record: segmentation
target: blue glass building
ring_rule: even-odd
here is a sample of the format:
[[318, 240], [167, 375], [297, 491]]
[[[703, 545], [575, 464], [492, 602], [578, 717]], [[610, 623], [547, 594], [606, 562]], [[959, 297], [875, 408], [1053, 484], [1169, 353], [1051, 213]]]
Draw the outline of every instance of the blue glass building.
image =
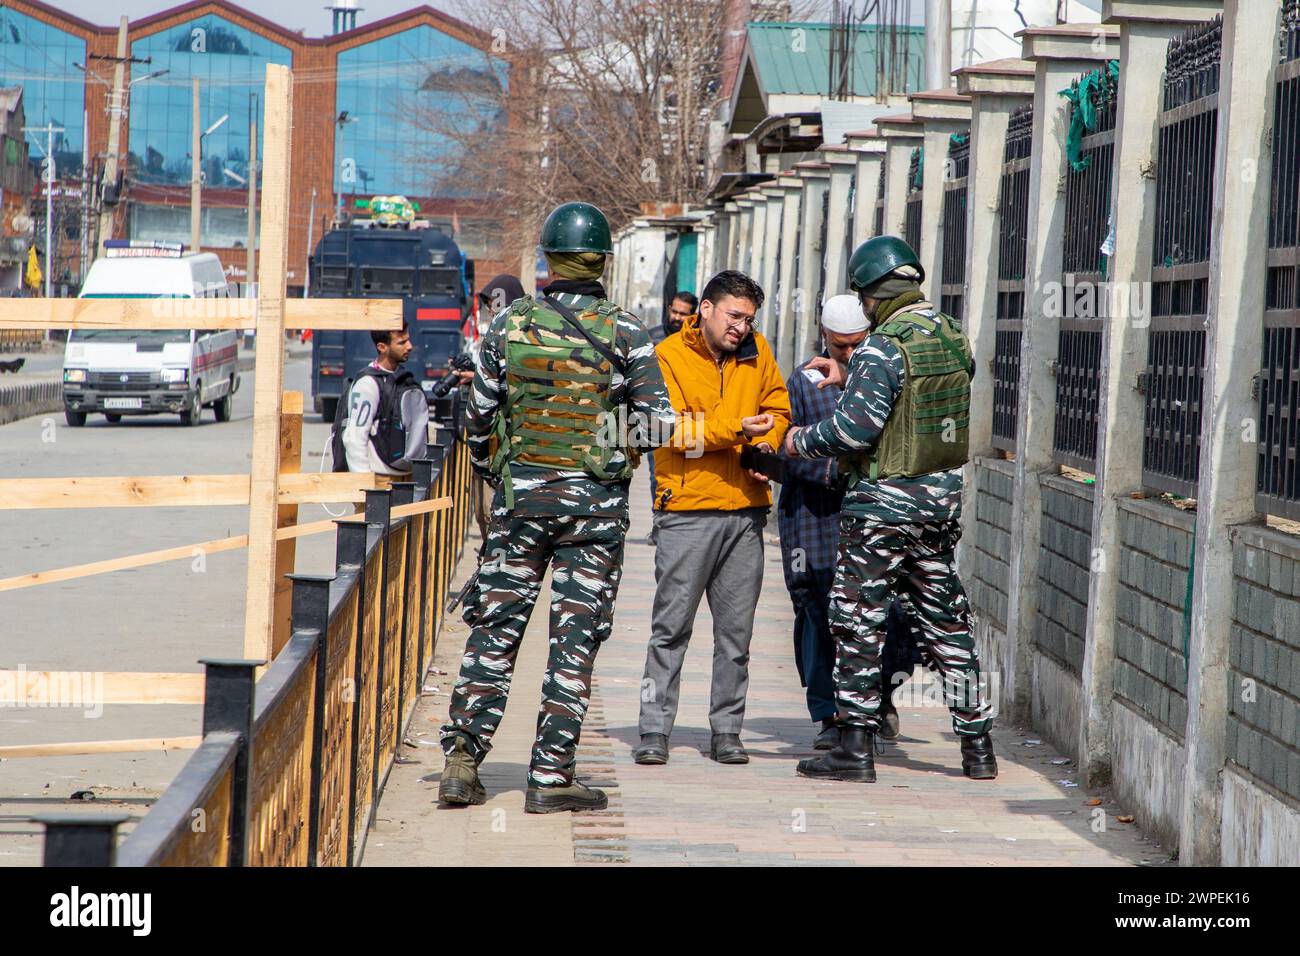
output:
[[[80, 175], [85, 143], [86, 77], [74, 64], [86, 65], [87, 47], [84, 39], [6, 6], [0, 8], [0, 85], [23, 87], [27, 126], [36, 127], [52, 123], [65, 131], [54, 136], [54, 147], [57, 176]], [[32, 161], [38, 165], [47, 145], [46, 135], [29, 132], [27, 136]]]

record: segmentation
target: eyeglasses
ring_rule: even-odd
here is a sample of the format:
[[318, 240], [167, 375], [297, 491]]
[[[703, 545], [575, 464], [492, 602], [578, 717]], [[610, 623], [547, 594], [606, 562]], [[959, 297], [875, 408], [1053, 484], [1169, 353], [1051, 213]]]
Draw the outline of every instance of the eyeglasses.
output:
[[743, 329], [752, 329], [755, 323], [755, 316], [733, 311], [728, 311], [723, 313], [727, 323], [728, 327], [737, 327]]

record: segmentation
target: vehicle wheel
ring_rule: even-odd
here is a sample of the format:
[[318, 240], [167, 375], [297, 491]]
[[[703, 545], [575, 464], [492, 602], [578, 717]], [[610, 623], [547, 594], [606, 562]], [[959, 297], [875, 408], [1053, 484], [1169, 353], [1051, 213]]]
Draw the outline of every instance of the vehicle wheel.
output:
[[120, 422], [122, 417], [120, 414], [114, 413], [105, 413], [106, 420], [111, 424], [116, 424]]
[[233, 408], [233, 398], [234, 382], [232, 377], [229, 385], [229, 389], [225, 395], [213, 403], [213, 408], [217, 422], [226, 422], [231, 419]]
[[327, 424], [333, 424], [335, 417], [339, 398], [324, 398], [321, 404], [321, 411], [322, 421]]
[[67, 425], [73, 427], [84, 427], [88, 415], [84, 412], [79, 412], [65, 409], [65, 420]]
[[200, 399], [200, 388], [196, 383], [196, 387], [192, 401], [191, 407], [185, 410], [180, 413], [180, 421], [183, 426], [194, 426], [199, 424], [202, 410], [202, 405]]

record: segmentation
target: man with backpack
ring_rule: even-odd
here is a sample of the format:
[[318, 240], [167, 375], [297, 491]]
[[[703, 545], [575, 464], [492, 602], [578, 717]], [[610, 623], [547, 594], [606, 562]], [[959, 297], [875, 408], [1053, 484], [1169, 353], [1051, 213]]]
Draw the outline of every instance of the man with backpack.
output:
[[453, 805], [483, 804], [488, 797], [477, 772], [505, 710], [515, 660], [549, 565], [551, 572], [550, 645], [523, 808], [528, 813], [605, 809], [607, 796], [575, 779], [576, 753], [590, 696], [594, 659], [610, 633], [628, 523], [628, 487], [638, 453], [669, 438], [676, 422], [653, 345], [640, 321], [610, 301], [600, 280], [613, 247], [607, 218], [591, 203], [573, 202], [557, 206], [543, 222], [540, 241], [552, 278], [539, 297], [523, 296], [495, 316], [482, 342], [466, 414], [466, 440], [474, 470], [495, 486], [493, 510], [478, 570], [466, 594], [464, 620], [471, 628], [441, 739], [446, 760], [439, 784], [439, 801]]
[[402, 366], [413, 348], [405, 325], [400, 331], [377, 331], [370, 333], [377, 352], [376, 360], [359, 372], [348, 388], [336, 414], [333, 436], [334, 470], [394, 477], [410, 474], [412, 460], [425, 456], [428, 440], [428, 402], [415, 376]]

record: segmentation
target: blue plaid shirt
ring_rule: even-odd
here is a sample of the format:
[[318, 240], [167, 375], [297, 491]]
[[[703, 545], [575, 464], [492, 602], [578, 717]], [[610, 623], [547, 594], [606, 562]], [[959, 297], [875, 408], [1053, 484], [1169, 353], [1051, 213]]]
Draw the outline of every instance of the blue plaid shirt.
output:
[[[793, 593], [809, 586], [812, 572], [832, 570], [836, 561], [839, 521], [843, 492], [835, 459], [787, 459], [787, 480], [782, 486], [779, 502], [778, 523], [787, 588]], [[805, 362], [787, 380], [787, 389], [790, 397], [792, 426], [809, 426], [829, 418], [835, 413], [842, 389], [834, 384], [821, 389], [804, 375]], [[802, 549], [802, 555], [795, 554], [795, 549]]]

